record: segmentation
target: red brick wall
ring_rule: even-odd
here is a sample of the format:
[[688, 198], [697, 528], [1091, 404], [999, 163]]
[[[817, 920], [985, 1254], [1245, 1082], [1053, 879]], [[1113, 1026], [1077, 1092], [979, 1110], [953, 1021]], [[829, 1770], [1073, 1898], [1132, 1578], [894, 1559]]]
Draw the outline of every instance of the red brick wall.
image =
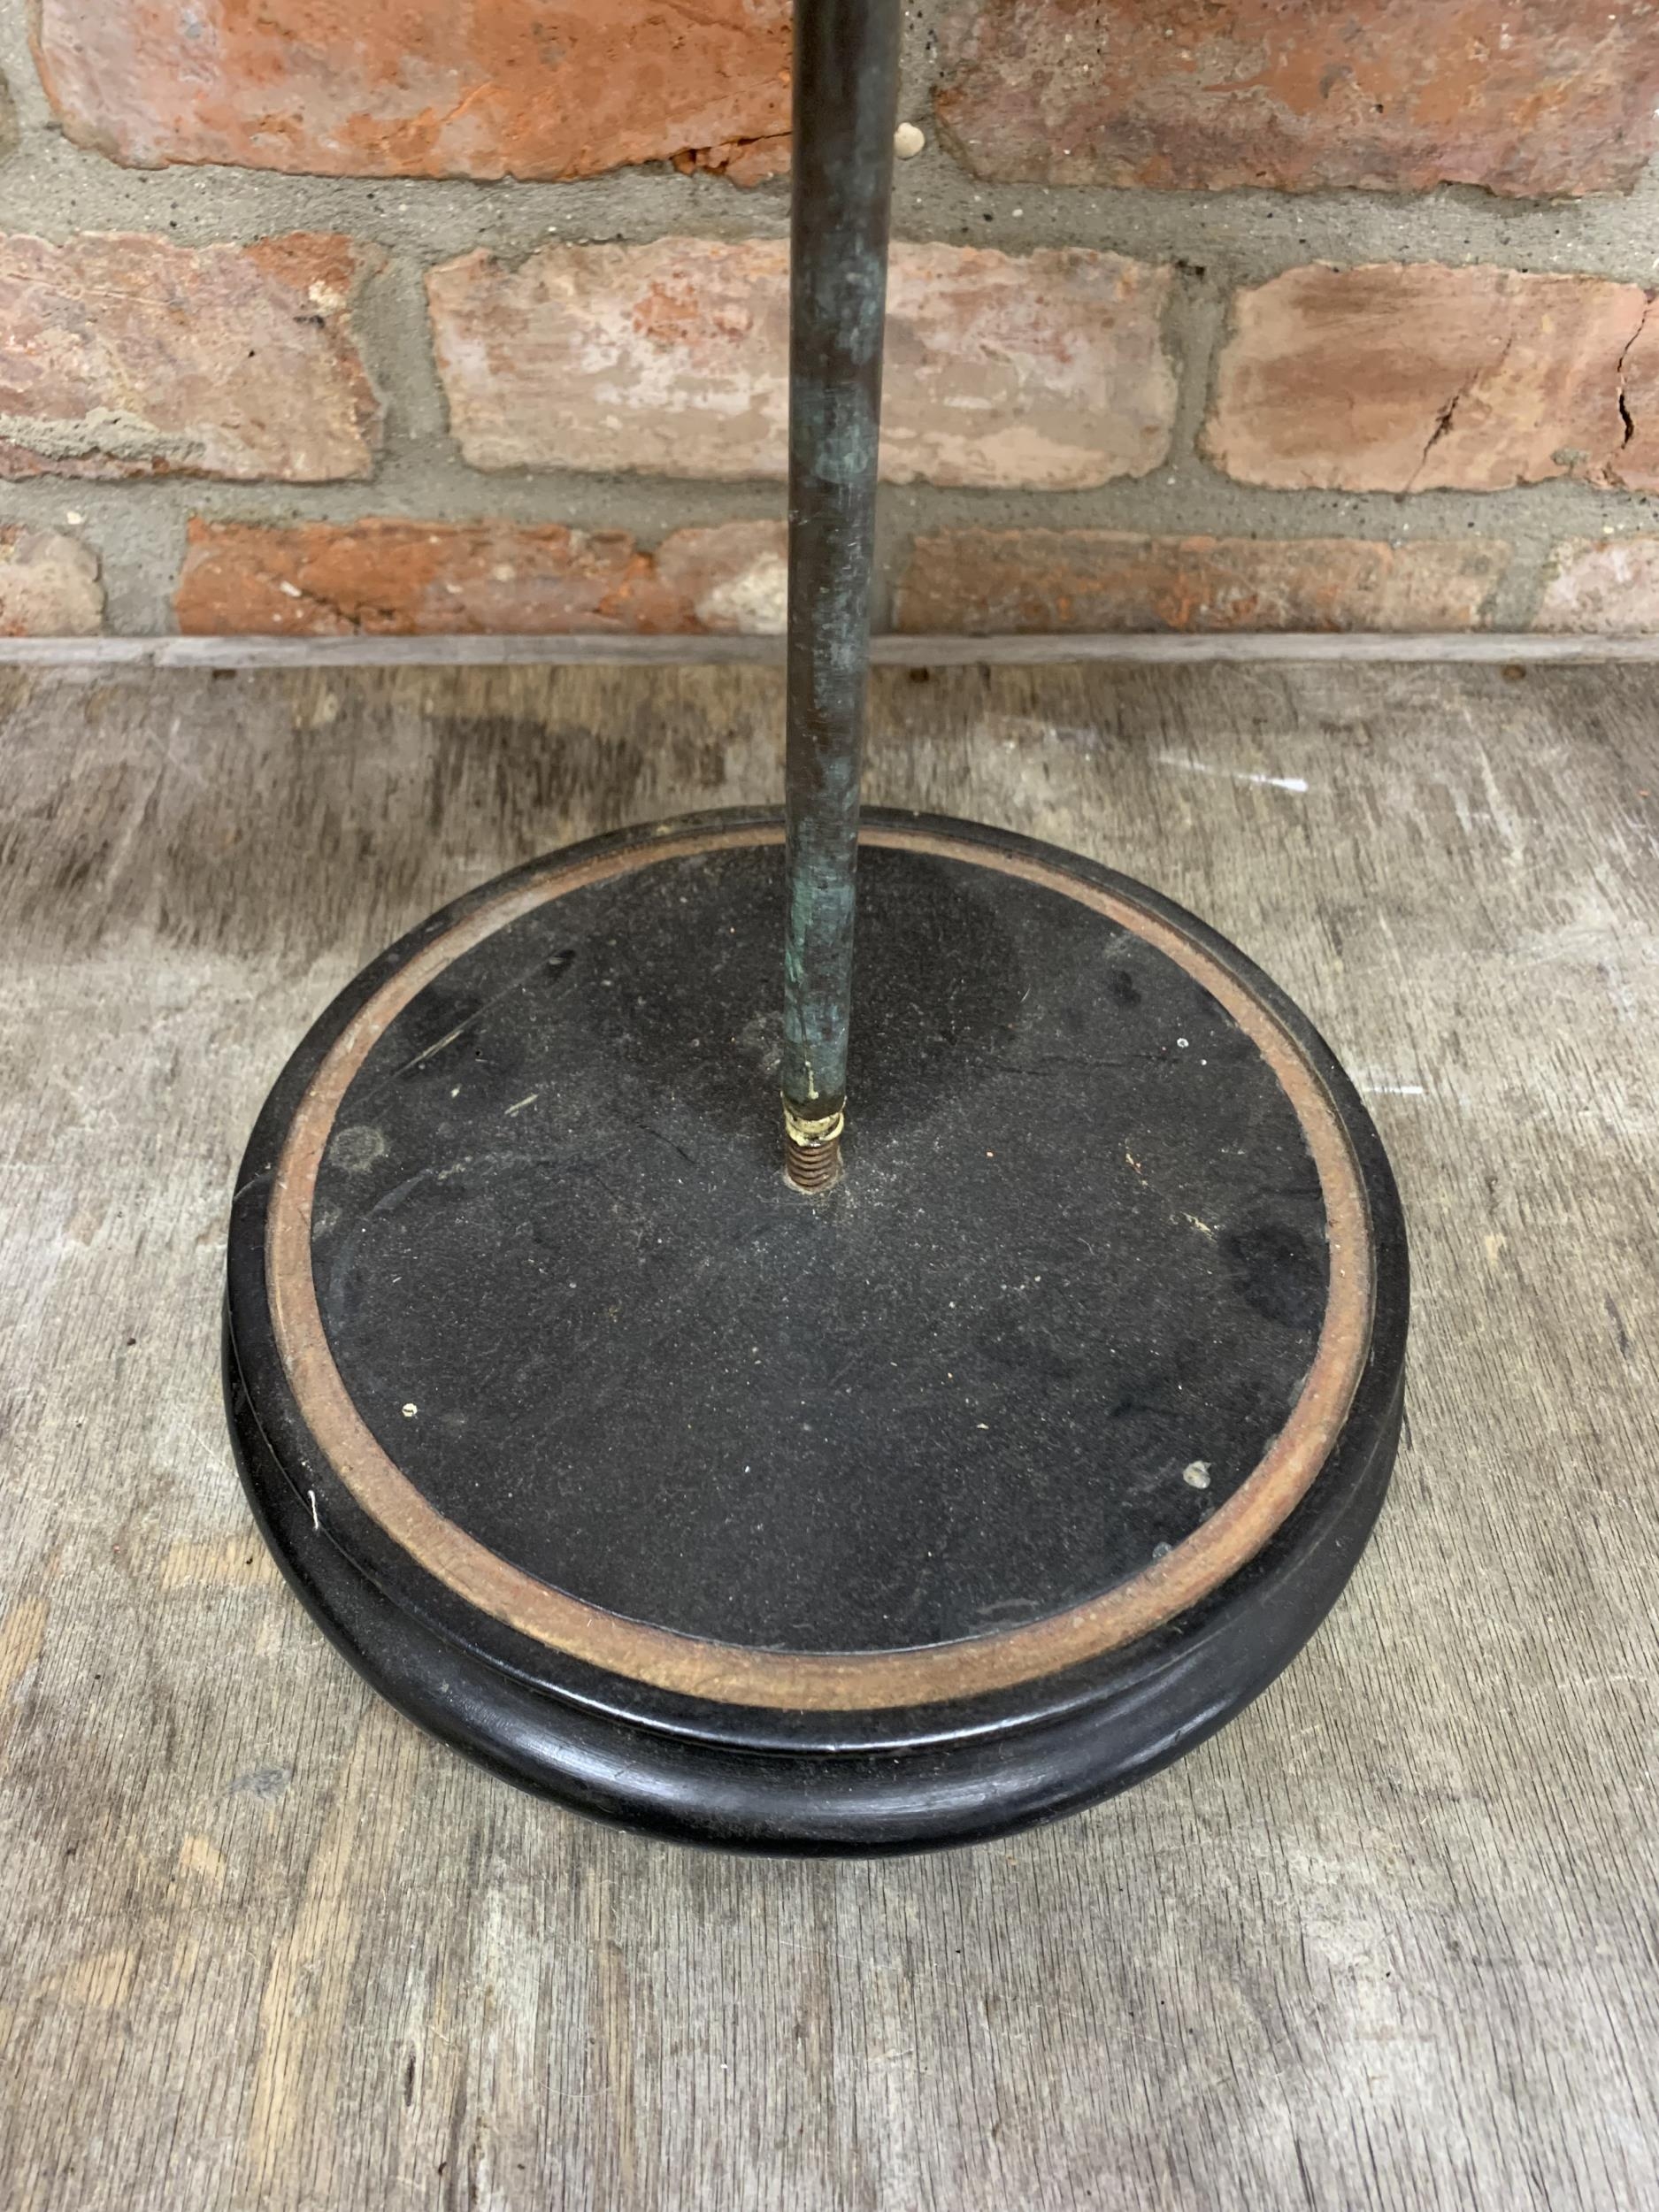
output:
[[[782, 620], [787, 0], [361, 0], [349, 9], [315, 0], [39, 0], [32, 44], [11, 24], [0, 121], [0, 632], [733, 631]], [[910, 11], [904, 110], [921, 150], [897, 171], [879, 624], [913, 630], [1659, 628], [1659, 246], [1649, 162], [1659, 142], [1659, 0], [952, 0]]]

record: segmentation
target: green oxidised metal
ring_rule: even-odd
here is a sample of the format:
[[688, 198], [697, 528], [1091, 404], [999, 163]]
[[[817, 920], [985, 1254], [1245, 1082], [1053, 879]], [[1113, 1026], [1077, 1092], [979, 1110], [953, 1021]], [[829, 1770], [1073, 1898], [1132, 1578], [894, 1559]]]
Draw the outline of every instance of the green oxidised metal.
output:
[[787, 664], [785, 1001], [781, 1090], [798, 1113], [822, 1115], [845, 1099], [856, 895], [856, 839], [865, 701], [899, 21], [897, 0], [801, 0], [795, 13], [789, 464], [789, 627]]

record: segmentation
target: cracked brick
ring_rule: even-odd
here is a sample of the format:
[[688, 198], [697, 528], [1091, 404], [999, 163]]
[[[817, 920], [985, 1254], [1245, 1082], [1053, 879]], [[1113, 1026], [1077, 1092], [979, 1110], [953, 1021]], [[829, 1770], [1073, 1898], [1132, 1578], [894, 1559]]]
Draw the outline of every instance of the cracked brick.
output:
[[1237, 294], [1202, 446], [1207, 458], [1235, 480], [1261, 486], [1404, 493], [1435, 488], [1491, 490], [1568, 476], [1614, 488], [1647, 488], [1659, 463], [1659, 434], [1651, 401], [1659, 396], [1659, 344], [1649, 332], [1650, 297], [1640, 287], [1594, 277], [1426, 264], [1302, 266]]
[[1625, 347], [1618, 364], [1617, 402], [1624, 431], [1617, 450], [1608, 457], [1601, 480], [1609, 487], [1637, 492], [1659, 492], [1659, 305], [1651, 297], [1641, 322]]

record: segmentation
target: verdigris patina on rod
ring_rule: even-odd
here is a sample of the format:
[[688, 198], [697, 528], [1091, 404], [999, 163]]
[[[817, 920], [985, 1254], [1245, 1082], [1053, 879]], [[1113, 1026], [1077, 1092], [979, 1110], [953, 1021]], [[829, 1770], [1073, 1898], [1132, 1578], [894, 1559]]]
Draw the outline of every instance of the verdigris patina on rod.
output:
[[896, 0], [823, 0], [795, 13], [790, 368], [785, 998], [781, 1075], [788, 1175], [801, 1189], [821, 1190], [836, 1179], [845, 1110], [860, 781], [869, 654], [870, 612], [893, 150], [897, 102], [899, 14]]

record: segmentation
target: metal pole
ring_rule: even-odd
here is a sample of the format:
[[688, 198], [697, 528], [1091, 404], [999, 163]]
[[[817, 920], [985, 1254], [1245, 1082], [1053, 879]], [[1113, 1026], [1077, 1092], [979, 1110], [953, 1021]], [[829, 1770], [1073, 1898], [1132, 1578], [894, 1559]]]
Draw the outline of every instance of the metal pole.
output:
[[785, 1016], [781, 1071], [787, 1174], [799, 1189], [822, 1190], [836, 1179], [844, 1118], [861, 758], [865, 710], [882, 349], [899, 45], [899, 0], [796, 0], [795, 36], [789, 443], [789, 550], [786, 798]]

